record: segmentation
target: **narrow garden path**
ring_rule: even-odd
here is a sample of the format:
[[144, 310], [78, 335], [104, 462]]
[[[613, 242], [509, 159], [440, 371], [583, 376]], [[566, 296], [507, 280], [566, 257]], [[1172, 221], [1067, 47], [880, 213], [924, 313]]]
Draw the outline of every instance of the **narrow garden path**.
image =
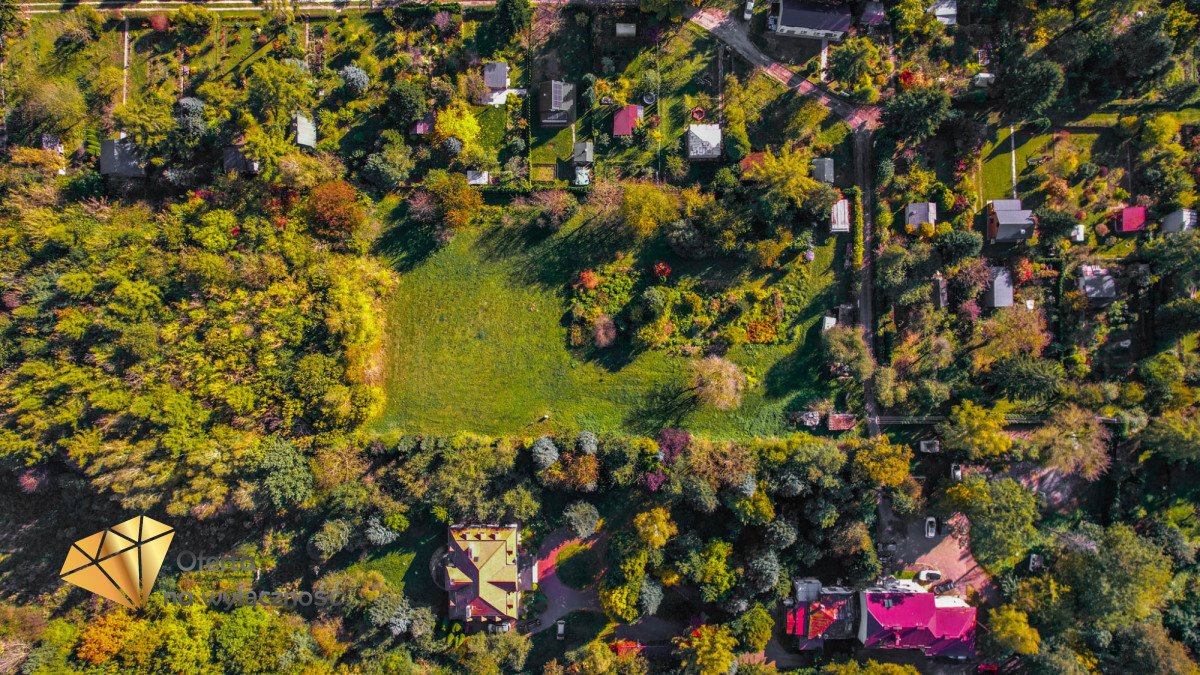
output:
[[608, 533], [599, 533], [584, 539], [577, 537], [567, 528], [561, 528], [551, 533], [543, 542], [538, 553], [538, 588], [547, 598], [547, 607], [539, 618], [542, 623], [528, 632], [533, 634], [553, 628], [555, 621], [575, 611], [601, 611], [596, 589], [597, 581], [584, 590], [575, 589], [567, 585], [559, 578], [557, 570], [557, 560], [560, 553], [566, 548], [574, 544], [582, 544], [589, 548], [606, 545]]

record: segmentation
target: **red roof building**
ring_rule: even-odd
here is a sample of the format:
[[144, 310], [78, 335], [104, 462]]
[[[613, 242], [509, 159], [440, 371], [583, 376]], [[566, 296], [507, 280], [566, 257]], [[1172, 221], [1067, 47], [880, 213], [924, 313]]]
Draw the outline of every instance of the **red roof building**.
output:
[[613, 136], [628, 136], [632, 134], [637, 124], [642, 118], [643, 114], [643, 106], [630, 104], [623, 107], [614, 115], [613, 130]]
[[610, 648], [618, 657], [622, 657], [630, 653], [639, 653], [644, 649], [643, 645], [636, 641], [626, 640], [622, 640], [608, 644]]
[[849, 588], [835, 587], [822, 587], [816, 579], [802, 579], [795, 582], [795, 605], [786, 611], [786, 633], [796, 638], [798, 648], [802, 650], [822, 649], [826, 640], [841, 640], [852, 639], [856, 633], [857, 608], [853, 591]]
[[1121, 213], [1120, 232], [1125, 233], [1130, 233], [1144, 231], [1147, 225], [1147, 217], [1146, 208], [1141, 206], [1131, 206], [1123, 209]]
[[846, 431], [854, 428], [856, 421], [856, 415], [845, 413], [834, 413], [829, 415], [827, 420], [828, 430], [833, 431]]
[[972, 657], [975, 653], [976, 609], [955, 596], [939, 596], [920, 588], [894, 587], [869, 589], [860, 593], [862, 617], [859, 627], [859, 639], [865, 647], [880, 649], [920, 649], [925, 656], [964, 659]]

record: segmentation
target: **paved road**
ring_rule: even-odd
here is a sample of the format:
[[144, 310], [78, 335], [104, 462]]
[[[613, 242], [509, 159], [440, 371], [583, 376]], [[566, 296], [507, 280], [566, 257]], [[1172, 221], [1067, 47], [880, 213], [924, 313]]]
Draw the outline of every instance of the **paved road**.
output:
[[879, 110], [876, 106], [859, 106], [835, 97], [826, 90], [792, 71], [785, 65], [768, 57], [750, 40], [747, 22], [738, 20], [723, 9], [716, 8], [690, 9], [688, 20], [706, 30], [731, 47], [751, 63], [763, 69], [768, 75], [799, 93], [813, 98], [842, 118], [855, 131], [874, 129], [878, 126]]
[[589, 547], [599, 545], [603, 546], [607, 534], [597, 534], [583, 540], [576, 538], [568, 528], [560, 528], [549, 535], [541, 545], [538, 555], [538, 588], [547, 597], [547, 609], [540, 615], [541, 624], [528, 632], [532, 634], [553, 628], [557, 620], [575, 611], [601, 611], [595, 585], [585, 590], [579, 590], [566, 585], [558, 576], [556, 565], [558, 555], [565, 547], [579, 542]]

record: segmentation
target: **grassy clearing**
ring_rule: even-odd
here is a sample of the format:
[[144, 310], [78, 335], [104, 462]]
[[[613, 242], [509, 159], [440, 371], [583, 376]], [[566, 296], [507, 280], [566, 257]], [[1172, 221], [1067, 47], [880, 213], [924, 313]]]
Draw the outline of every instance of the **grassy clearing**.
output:
[[431, 605], [438, 611], [445, 605], [445, 594], [434, 582], [429, 571], [429, 562], [433, 554], [444, 542], [444, 530], [422, 527], [407, 531], [391, 545], [371, 552], [368, 557], [351, 567], [381, 573], [391, 589], [402, 591], [416, 604]]
[[563, 548], [558, 555], [555, 562], [558, 577], [568, 586], [578, 589], [585, 589], [596, 581], [601, 571], [601, 565], [599, 553], [592, 547], [579, 543], [574, 543]]
[[[786, 414], [830, 393], [821, 376], [818, 321], [836, 299], [834, 266], [842, 264], [835, 240], [821, 242], [807, 279], [781, 273], [746, 276], [740, 263], [678, 261], [659, 248], [642, 251], [638, 263], [648, 267], [655, 259], [668, 259], [679, 275], [708, 279], [740, 275], [738, 289], [779, 282], [793, 286], [788, 291], [808, 307], [791, 327], [796, 341], [777, 345], [736, 345], [727, 356], [744, 368], [754, 385], [734, 412], [697, 408], [691, 393], [689, 360], [664, 351], [634, 352], [623, 342], [599, 354], [583, 354], [567, 349], [567, 287], [575, 272], [611, 256], [611, 240], [588, 224], [575, 222], [553, 236], [496, 225], [477, 233], [461, 233], [448, 247], [431, 253], [428, 249], [389, 250], [402, 274], [387, 314], [388, 356], [385, 375], [386, 405], [374, 427], [416, 433], [451, 433], [468, 430], [481, 433], [535, 435], [557, 428], [654, 434], [664, 426], [683, 425], [697, 433], [726, 439], [787, 433]], [[382, 248], [414, 240], [410, 232], [386, 238]]]

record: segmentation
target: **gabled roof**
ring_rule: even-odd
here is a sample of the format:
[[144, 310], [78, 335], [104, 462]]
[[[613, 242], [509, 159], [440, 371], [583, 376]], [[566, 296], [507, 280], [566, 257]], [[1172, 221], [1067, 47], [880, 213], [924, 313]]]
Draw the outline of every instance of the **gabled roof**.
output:
[[963, 658], [973, 656], [976, 624], [976, 609], [968, 606], [957, 598], [943, 598], [927, 592], [911, 592], [878, 589], [863, 591], [860, 596], [863, 609], [863, 616], [860, 636], [865, 647], [885, 649], [919, 649], [928, 657], [956, 657]]
[[1195, 228], [1197, 223], [1197, 212], [1192, 209], [1180, 209], [1162, 218], [1161, 231], [1164, 233], [1176, 233], [1190, 230]]
[[811, 30], [843, 33], [849, 30], [852, 19], [849, 7], [844, 5], [834, 7], [826, 6], [800, 0], [782, 0], [780, 6], [779, 25], [785, 27], [801, 28]]
[[1143, 231], [1146, 227], [1147, 216], [1145, 207], [1139, 206], [1131, 206], [1123, 209], [1121, 215], [1120, 231], [1124, 233]]
[[708, 159], [719, 158], [722, 153], [721, 141], [722, 135], [720, 126], [716, 124], [692, 124], [688, 127], [687, 140], [687, 149], [688, 157], [694, 159]]
[[832, 184], [835, 178], [834, 173], [835, 166], [833, 158], [816, 158], [811, 161], [812, 172], [812, 176], [815, 180], [826, 183]]
[[909, 225], [919, 225], [923, 223], [937, 224], [937, 204], [930, 202], [918, 202], [909, 204], [906, 208], [905, 215], [905, 222]]
[[631, 104], [625, 106], [616, 112], [613, 123], [613, 136], [627, 136], [632, 134], [638, 121], [643, 117], [643, 106]]
[[225, 173], [236, 172], [242, 174], [258, 174], [260, 166], [258, 160], [253, 160], [245, 155], [242, 149], [236, 145], [228, 145], [223, 148], [222, 162]]
[[990, 282], [984, 293], [984, 302], [987, 307], [997, 308], [1012, 306], [1014, 299], [1012, 276], [1008, 269], [1000, 267], [992, 267], [989, 271]]
[[146, 176], [140, 150], [132, 140], [127, 138], [121, 138], [101, 141], [100, 168], [101, 174], [133, 178]]
[[619, 22], [615, 24], [615, 33], [616, 37], [632, 37], [636, 36], [637, 28], [637, 23], [629, 23]]
[[468, 170], [466, 173], [468, 184], [473, 185], [490, 185], [490, 175], [488, 171]]
[[856, 421], [856, 416], [848, 413], [831, 413], [827, 419], [827, 426], [830, 431], [845, 431], [854, 428]]
[[847, 199], [841, 199], [834, 204], [831, 211], [831, 220], [830, 231], [836, 233], [844, 233], [850, 231], [850, 216], [849, 203]]
[[936, 0], [929, 8], [929, 12], [935, 16], [936, 20], [946, 25], [957, 25], [957, 0]]
[[576, 142], [573, 147], [572, 159], [575, 164], [589, 164], [593, 162], [594, 158], [594, 149], [592, 141]]
[[503, 89], [508, 87], [509, 70], [506, 62], [500, 61], [484, 62], [483, 71], [484, 85], [491, 89]]
[[316, 128], [312, 120], [303, 114], [296, 113], [293, 118], [293, 129], [295, 133], [295, 141], [297, 145], [311, 149], [315, 148], [317, 137]]
[[552, 126], [566, 126], [575, 121], [576, 110], [575, 97], [575, 86], [567, 82], [555, 80], [551, 80], [540, 83], [539, 88], [539, 109], [541, 124]]
[[433, 111], [428, 111], [422, 119], [415, 122], [410, 126], [409, 133], [415, 135], [427, 135], [432, 133], [435, 119]]
[[449, 527], [448, 544], [447, 582], [449, 586], [449, 616], [456, 620], [507, 621], [516, 619], [519, 608], [520, 588], [517, 556], [519, 541], [517, 526], [478, 526], [457, 525]]

